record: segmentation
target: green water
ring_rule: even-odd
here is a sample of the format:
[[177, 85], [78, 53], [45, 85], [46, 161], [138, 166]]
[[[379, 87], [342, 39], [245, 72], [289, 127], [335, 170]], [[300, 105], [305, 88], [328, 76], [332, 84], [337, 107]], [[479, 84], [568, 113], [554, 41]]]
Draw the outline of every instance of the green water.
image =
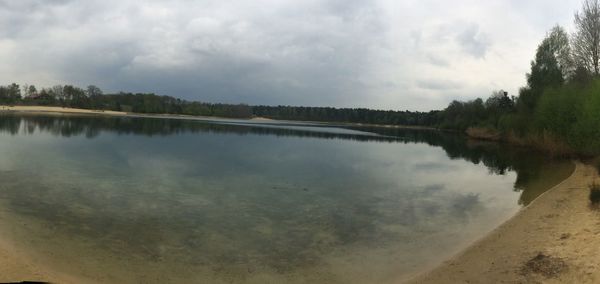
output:
[[572, 166], [569, 162], [552, 160], [528, 150], [487, 143], [468, 141], [462, 136], [431, 131], [368, 128], [350, 129], [288, 123], [252, 123], [226, 120], [206, 121], [78, 116], [4, 115], [0, 116], [0, 224], [3, 238], [24, 251], [41, 265], [60, 272], [105, 283], [381, 283], [397, 281], [438, 263], [503, 222], [545, 190], [570, 174]]

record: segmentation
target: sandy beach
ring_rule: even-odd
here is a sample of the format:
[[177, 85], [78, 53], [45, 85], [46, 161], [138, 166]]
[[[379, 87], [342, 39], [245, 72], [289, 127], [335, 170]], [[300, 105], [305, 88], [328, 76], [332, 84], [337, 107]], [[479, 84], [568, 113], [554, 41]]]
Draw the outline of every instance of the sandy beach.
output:
[[124, 112], [112, 111], [108, 111], [94, 110], [84, 109], [68, 108], [49, 106], [0, 106], [0, 111], [28, 112], [54, 113], [79, 114], [92, 114], [115, 115], [128, 115]]
[[[107, 115], [116, 116], [150, 117], [157, 118], [184, 119], [209, 120], [228, 119], [228, 118], [208, 116], [198, 116], [178, 114], [157, 114], [135, 113], [130, 113], [117, 111], [81, 109], [75, 108], [47, 106], [12, 106], [0, 105], [0, 111], [5, 111], [29, 113], [41, 113], [62, 115], [69, 114]], [[273, 119], [262, 117], [253, 117], [251, 118], [236, 118], [239, 120], [247, 120], [259, 122], [290, 122], [298, 124], [310, 124], [325, 125], [339, 127], [372, 127], [393, 128], [412, 129], [435, 130], [440, 130], [435, 128], [418, 126], [390, 125], [384, 125], [357, 123], [326, 122], [314, 121], [301, 121], [297, 120], [291, 121]]]
[[570, 177], [541, 196], [505, 223], [458, 255], [447, 261], [435, 269], [408, 282], [410, 283], [600, 283], [600, 211], [590, 209], [588, 197], [589, 192], [588, 185], [599, 180], [596, 168], [577, 162], [575, 171]]
[[[97, 115], [120, 116], [142, 117], [176, 119], [191, 119], [202, 120], [209, 119], [207, 120], [220, 119], [228, 119], [223, 117], [201, 116], [197, 116], [178, 114], [157, 114], [135, 113], [130, 113], [118, 111], [84, 109], [63, 107], [47, 106], [12, 106], [0, 105], [0, 112], [4, 111], [7, 112], [33, 113], [63, 115]], [[260, 117], [256, 117], [249, 119], [240, 119], [242, 120], [265, 121], [263, 122], [273, 121], [272, 119]]]
[[36, 263], [34, 259], [26, 253], [8, 242], [6, 240], [0, 239], [0, 283], [19, 283], [25, 281], [60, 283], [90, 283], [89, 281], [80, 279], [48, 269]]

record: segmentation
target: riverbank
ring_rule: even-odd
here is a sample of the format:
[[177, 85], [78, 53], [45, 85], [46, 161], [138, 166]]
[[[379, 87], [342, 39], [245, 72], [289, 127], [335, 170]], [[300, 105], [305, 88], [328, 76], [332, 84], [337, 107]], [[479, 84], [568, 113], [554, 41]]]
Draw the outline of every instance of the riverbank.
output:
[[600, 283], [600, 211], [590, 209], [588, 197], [589, 193], [588, 184], [600, 181], [596, 168], [578, 162], [575, 170], [569, 178], [552, 188], [518, 213], [518, 214], [464, 251], [435, 269], [412, 280], [408, 283], [589, 283]]

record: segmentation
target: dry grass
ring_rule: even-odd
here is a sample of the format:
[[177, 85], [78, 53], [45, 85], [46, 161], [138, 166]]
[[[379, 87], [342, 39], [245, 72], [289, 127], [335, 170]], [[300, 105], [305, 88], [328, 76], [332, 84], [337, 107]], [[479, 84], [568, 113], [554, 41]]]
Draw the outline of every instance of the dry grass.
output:
[[499, 131], [487, 128], [477, 127], [470, 127], [466, 130], [466, 134], [470, 137], [478, 139], [497, 141], [501, 140], [502, 136], [500, 132]]
[[523, 137], [518, 135], [512, 131], [509, 131], [506, 136], [506, 141], [512, 144], [523, 146], [527, 146], [536, 148], [547, 152], [554, 156], [569, 156], [575, 153], [571, 147], [550, 133], [544, 130], [541, 134], [529, 134]]

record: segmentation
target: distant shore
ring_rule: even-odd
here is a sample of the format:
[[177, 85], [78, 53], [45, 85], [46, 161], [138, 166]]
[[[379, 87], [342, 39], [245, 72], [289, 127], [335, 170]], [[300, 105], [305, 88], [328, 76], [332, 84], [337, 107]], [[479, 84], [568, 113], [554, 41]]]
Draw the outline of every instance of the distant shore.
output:
[[597, 170], [593, 167], [577, 162], [575, 170], [571, 176], [542, 195], [512, 218], [458, 255], [452, 258], [433, 270], [412, 279], [407, 283], [600, 283], [600, 211], [590, 209], [588, 197], [589, 193], [588, 185], [599, 180]]
[[[8, 112], [29, 113], [64, 114], [100, 115], [115, 116], [147, 117], [154, 118], [167, 118], [190, 119], [233, 119], [231, 118], [219, 117], [199, 116], [172, 114], [158, 114], [136, 113], [131, 113], [119, 111], [85, 109], [64, 107], [48, 106], [12, 106], [0, 105], [0, 111]], [[267, 118], [257, 117], [256, 118], [246, 119], [244, 120], [267, 121], [271, 120]]]
[[113, 115], [122, 116], [128, 114], [125, 112], [112, 111], [94, 110], [86, 109], [68, 108], [49, 106], [12, 106], [0, 105], [0, 111], [26, 112], [56, 113], [82, 114], [92, 114]]
[[279, 120], [262, 117], [242, 118], [215, 117], [207, 116], [199, 116], [175, 114], [159, 114], [137, 113], [131, 113], [118, 111], [100, 110], [84, 109], [63, 107], [47, 106], [12, 106], [0, 105], [0, 111], [10, 112], [33, 113], [66, 114], [106, 115], [111, 116], [124, 116], [139, 117], [162, 118], [191, 119], [201, 120], [220, 119], [235, 119], [262, 122], [287, 122], [299, 124], [305, 123], [307, 124], [340, 127], [371, 127], [392, 128], [411, 129], [434, 130], [442, 130], [436, 128], [430, 127], [403, 125], [390, 125], [338, 122], [307, 121], [293, 120]]

